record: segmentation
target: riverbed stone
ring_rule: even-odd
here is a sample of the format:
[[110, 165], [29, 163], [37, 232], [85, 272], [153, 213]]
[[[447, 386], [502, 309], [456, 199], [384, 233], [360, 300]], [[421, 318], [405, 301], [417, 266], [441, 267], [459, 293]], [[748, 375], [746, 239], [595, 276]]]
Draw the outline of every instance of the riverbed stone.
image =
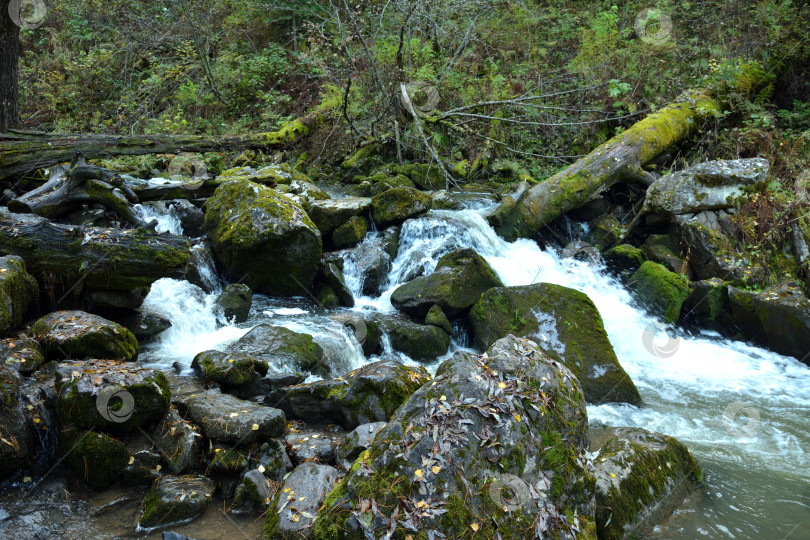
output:
[[594, 450], [600, 452], [595, 460], [596, 494], [596, 516], [598, 539], [617, 540], [639, 536], [647, 532], [658, 522], [666, 518], [703, 479], [703, 473], [698, 463], [687, 448], [674, 438], [637, 428], [614, 428], [599, 436], [606, 441]]
[[96, 488], [104, 488], [113, 484], [127, 465], [130, 458], [130, 452], [122, 442], [104, 433], [68, 427], [62, 430], [62, 436], [60, 440], [60, 449], [68, 468], [86, 484]]
[[702, 327], [729, 334], [734, 321], [731, 311], [731, 305], [729, 300], [728, 283], [718, 278], [694, 282], [690, 286], [690, 293], [682, 308], [686, 319], [693, 321]]
[[224, 476], [230, 480], [235, 476], [240, 475], [247, 470], [249, 463], [247, 453], [233, 448], [221, 447], [216, 447], [213, 452], [213, 456], [210, 461], [206, 471], [209, 475], [222, 480]]
[[0, 336], [12, 328], [20, 326], [29, 309], [38, 301], [39, 287], [37, 281], [26, 270], [24, 259], [18, 256], [9, 255], [0, 257]]
[[365, 451], [370, 448], [376, 436], [387, 424], [387, 422], [374, 422], [359, 426], [347, 435], [340, 443], [336, 451], [336, 459], [338, 464], [342, 466], [344, 470], [348, 471], [356, 459]]
[[471, 310], [469, 318], [474, 332], [476, 343], [483, 350], [509, 333], [533, 339], [544, 353], [561, 362], [576, 375], [589, 403], [620, 402], [641, 405], [641, 397], [632, 381], [620, 364], [606, 333], [600, 313], [588, 296], [581, 292], [555, 284], [541, 283], [527, 286], [494, 288], [486, 292]]
[[328, 368], [325, 364], [323, 349], [313, 341], [312, 336], [287, 329], [283, 327], [262, 324], [255, 327], [237, 341], [225, 347], [224, 352], [230, 355], [243, 355], [268, 365], [268, 372], [272, 374], [287, 373], [294, 371], [310, 371], [323, 374], [328, 372]]
[[624, 228], [619, 220], [615, 217], [611, 215], [604, 215], [591, 220], [588, 224], [589, 232], [582, 240], [600, 251], [605, 250], [616, 244], [624, 233]]
[[224, 315], [227, 320], [233, 320], [237, 323], [241, 323], [247, 321], [252, 303], [253, 293], [247, 285], [242, 283], [232, 283], [227, 285], [223, 291], [217, 298], [215, 302], [219, 309], [221, 309]]
[[368, 224], [366, 219], [361, 216], [354, 216], [345, 223], [336, 228], [332, 235], [332, 242], [337, 249], [341, 249], [355, 245], [362, 241], [365, 237], [368, 231]]
[[309, 216], [318, 228], [324, 238], [331, 238], [336, 229], [345, 224], [354, 218], [367, 214], [371, 206], [371, 199], [366, 197], [344, 197], [346, 198], [317, 201], [311, 203], [308, 212]]
[[409, 219], [425, 213], [430, 209], [430, 197], [418, 190], [408, 187], [395, 187], [372, 197], [372, 216], [378, 227], [385, 227], [389, 225], [398, 225]]
[[202, 441], [202, 436], [197, 427], [185, 420], [172, 407], [158, 425], [152, 435], [152, 441], [160, 452], [164, 463], [169, 471], [173, 474], [180, 474], [196, 467], [200, 456]]
[[[595, 480], [587, 467], [588, 425], [585, 401], [575, 376], [564, 366], [542, 354], [532, 342], [509, 336], [493, 344], [486, 356], [459, 352], [439, 367], [433, 383], [422, 386], [398, 410], [386, 427], [379, 432], [370, 449], [359, 456], [348, 475], [328, 494], [315, 525], [315, 538], [327, 538], [340, 533], [343, 538], [364, 538], [364, 531], [386, 531], [394, 515], [419, 513], [419, 531], [436, 531], [448, 538], [463, 538], [472, 534], [471, 524], [479, 525], [475, 535], [483, 538], [526, 539], [526, 531], [540, 527], [546, 538], [564, 537], [574, 525], [584, 538], [596, 538], [593, 517]], [[511, 504], [507, 490], [519, 496], [520, 504]], [[567, 525], [558, 518], [568, 515]]]
[[246, 384], [266, 375], [269, 368], [268, 363], [250, 356], [238, 353], [227, 353], [213, 350], [209, 350], [198, 354], [194, 357], [191, 367], [200, 372], [205, 379], [226, 385], [235, 386]]
[[340, 257], [344, 259], [344, 265], [349, 264], [355, 267], [361, 281], [363, 294], [376, 297], [381, 292], [391, 268], [391, 264], [398, 252], [399, 227], [389, 227], [378, 235], [372, 238], [368, 237], [358, 245], [352, 248], [343, 250], [338, 253]]
[[23, 403], [20, 391], [21, 379], [14, 369], [4, 365], [0, 365], [0, 435], [3, 439], [0, 443], [0, 481], [16, 472], [24, 466], [28, 459], [30, 442], [30, 435], [23, 411]]
[[84, 362], [67, 362], [58, 364], [54, 371], [55, 388], [57, 395], [57, 412], [61, 421], [66, 424], [82, 428], [118, 431], [132, 431], [139, 427], [162, 418], [169, 408], [171, 395], [167, 380], [162, 372], [143, 367], [134, 363], [106, 360], [91, 360]]
[[39, 319], [31, 326], [30, 336], [39, 343], [47, 359], [76, 359], [99, 358], [121, 360], [132, 360], [136, 358], [139, 351], [137, 339], [130, 331], [118, 324], [96, 315], [76, 310], [54, 312]]
[[123, 326], [131, 332], [132, 332], [138, 341], [151, 339], [172, 326], [171, 321], [167, 318], [150, 310], [142, 309], [136, 309], [132, 310], [120, 310], [106, 311], [103, 313], [106, 317]]
[[767, 339], [768, 348], [780, 354], [792, 356], [810, 365], [810, 302], [796, 282], [788, 282], [770, 287], [753, 298], [753, 304]]
[[429, 361], [447, 353], [450, 343], [450, 335], [438, 326], [419, 324], [403, 317], [389, 316], [379, 316], [378, 320], [384, 330], [387, 334], [394, 350], [402, 352], [416, 360]]
[[260, 514], [266, 511], [273, 499], [275, 495], [270, 479], [256, 469], [252, 469], [244, 474], [239, 484], [236, 489], [233, 501], [229, 510], [235, 514]]
[[44, 362], [44, 357], [37, 342], [33, 340], [24, 338], [7, 338], [0, 341], [0, 365], [4, 365], [24, 375], [30, 374], [37, 370]]
[[494, 287], [502, 287], [503, 284], [489, 264], [471, 248], [462, 248], [446, 254], [440, 258], [433, 273], [427, 276], [418, 277], [396, 289], [391, 296], [391, 303], [398, 309], [415, 317], [424, 318], [430, 308], [434, 305], [438, 305], [446, 315], [452, 317], [465, 311], [478, 301], [484, 292]]
[[308, 462], [297, 466], [285, 481], [267, 516], [262, 539], [281, 539], [286, 540], [315, 538], [314, 524], [319, 509], [339, 478], [339, 472], [331, 466]]
[[255, 459], [253, 464], [257, 469], [261, 470], [264, 475], [276, 482], [281, 482], [286, 474], [292, 470], [293, 466], [292, 462], [287, 452], [285, 443], [277, 439], [272, 439], [267, 442], [267, 447], [259, 452]]
[[284, 413], [278, 409], [239, 399], [233, 396], [209, 390], [203, 393], [194, 395], [188, 399], [188, 413], [194, 423], [201, 427], [205, 436], [220, 442], [245, 445], [259, 441], [265, 441], [283, 434], [286, 429], [286, 419]]
[[346, 284], [343, 272], [337, 261], [325, 259], [322, 265], [322, 275], [324, 283], [333, 289], [337, 296], [341, 305], [348, 307], [354, 307], [355, 304], [353, 294]]
[[312, 433], [302, 432], [287, 435], [286, 442], [289, 454], [295, 463], [300, 463], [310, 461], [314, 461], [320, 463], [331, 463], [335, 458], [335, 442], [328, 436], [318, 433]]
[[273, 295], [289, 296], [305, 294], [317, 273], [322, 251], [321, 234], [301, 205], [270, 188], [245, 180], [236, 180], [223, 183], [206, 203], [205, 230], [211, 240], [213, 251], [222, 264], [228, 278], [248, 285], [253, 291]]
[[672, 324], [676, 323], [680, 317], [681, 309], [689, 294], [689, 280], [684, 276], [670, 271], [660, 264], [646, 260], [630, 279], [629, 288], [639, 302], [643, 305], [654, 315], [662, 318], [664, 322]]
[[453, 332], [452, 325], [440, 306], [434, 304], [428, 311], [425, 317], [425, 324], [436, 326], [444, 330], [450, 336]]
[[142, 529], [148, 529], [159, 526], [166, 526], [192, 520], [200, 515], [213, 502], [214, 484], [210, 479], [203, 476], [167, 476], [156, 481], [146, 494], [141, 504], [138, 527]]
[[641, 265], [647, 259], [641, 249], [628, 244], [621, 244], [606, 251], [603, 255], [604, 262], [609, 270], [617, 274], [624, 280], [630, 277]]

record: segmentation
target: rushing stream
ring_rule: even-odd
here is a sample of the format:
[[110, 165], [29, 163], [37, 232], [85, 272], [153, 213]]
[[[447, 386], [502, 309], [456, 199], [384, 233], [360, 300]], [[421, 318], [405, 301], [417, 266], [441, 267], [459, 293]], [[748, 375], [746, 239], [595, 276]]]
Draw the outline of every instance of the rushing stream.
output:
[[[563, 257], [553, 251], [540, 249], [535, 242], [523, 239], [509, 244], [496, 235], [483, 217], [489, 206], [480, 200], [470, 202], [464, 211], [435, 211], [402, 225], [398, 255], [392, 264], [384, 292], [378, 297], [361, 297], [362, 278], [350, 260], [346, 260], [345, 277], [356, 298], [356, 310], [368, 313], [395, 311], [389, 300], [394, 289], [421, 271], [432, 272], [440, 256], [461, 246], [472, 247], [492, 265], [505, 285], [524, 285], [536, 282], [551, 282], [583, 291], [596, 303], [618, 358], [638, 388], [646, 405], [642, 408], [615, 404], [592, 405], [587, 409], [592, 423], [613, 426], [636, 426], [674, 436], [690, 448], [704, 468], [706, 483], [684, 507], [654, 531], [657, 538], [810, 539], [810, 368], [796, 360], [709, 333], [692, 335], [664, 326], [640, 309], [623, 286], [596, 264]], [[313, 335], [342, 373], [366, 363], [361, 348], [343, 326], [331, 319], [310, 298], [272, 299], [256, 295], [248, 322], [236, 326], [217, 319], [213, 306], [214, 296], [184, 281], [164, 279], [154, 283], [145, 306], [169, 318], [174, 326], [144, 348], [141, 360], [167, 370], [177, 361], [187, 371], [196, 352], [222, 346], [242, 336], [257, 323], [271, 323]], [[169, 216], [155, 216], [150, 209], [145, 216], [158, 218], [168, 231], [174, 225]], [[468, 344], [465, 336], [454, 338], [449, 355]], [[370, 231], [367, 242], [379, 233]]]

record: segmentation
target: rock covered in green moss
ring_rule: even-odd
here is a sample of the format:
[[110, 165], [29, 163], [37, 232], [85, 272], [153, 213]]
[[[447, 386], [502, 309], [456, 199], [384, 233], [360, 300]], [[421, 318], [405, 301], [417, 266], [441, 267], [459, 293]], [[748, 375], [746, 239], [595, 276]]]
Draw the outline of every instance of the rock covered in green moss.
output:
[[729, 327], [735, 323], [731, 314], [731, 305], [729, 300], [728, 283], [718, 278], [713, 278], [708, 280], [702, 280], [691, 284], [690, 293], [682, 309], [687, 318], [704, 328], [712, 329], [721, 332], [727, 332]]
[[319, 201], [331, 199], [330, 195], [313, 183], [306, 181], [293, 180], [289, 185], [278, 186], [276, 190], [302, 206], [308, 212], [312, 203]]
[[237, 323], [245, 322], [248, 317], [252, 303], [253, 294], [249, 287], [242, 283], [232, 283], [227, 285], [223, 292], [216, 299], [216, 304], [222, 311], [226, 319], [233, 320]]
[[624, 228], [617, 218], [611, 215], [603, 215], [588, 222], [589, 230], [583, 241], [592, 245], [598, 250], [605, 250], [616, 244], [624, 233]]
[[489, 264], [471, 248], [462, 248], [446, 254], [440, 258], [433, 273], [427, 276], [421, 276], [397, 288], [391, 296], [391, 302], [396, 308], [413, 316], [423, 318], [433, 305], [439, 305], [445, 314], [452, 317], [468, 309], [480, 299], [482, 293], [494, 287], [502, 287], [503, 284]]
[[334, 199], [312, 202], [308, 211], [309, 216], [318, 228], [324, 238], [331, 238], [334, 231], [354, 218], [366, 215], [371, 207], [371, 199], [366, 197], [347, 197], [339, 199]]
[[130, 459], [130, 453], [123, 443], [105, 433], [70, 428], [62, 429], [62, 436], [60, 442], [60, 450], [69, 469], [85, 483], [96, 488], [103, 488], [112, 485], [118, 478]]
[[435, 210], [459, 210], [463, 208], [463, 205], [457, 200], [446, 190], [439, 190], [431, 193], [431, 208]]
[[599, 436], [607, 438], [598, 450], [598, 457], [595, 461], [596, 493], [596, 520], [599, 540], [616, 540], [641, 536], [647, 532], [658, 522], [666, 518], [683, 500], [686, 495], [703, 481], [703, 473], [699, 465], [688, 449], [674, 438], [637, 428], [614, 428]]
[[261, 405], [212, 390], [190, 396], [187, 402], [187, 411], [193, 422], [201, 427], [205, 436], [220, 442], [247, 445], [254, 442], [262, 442], [281, 435], [286, 429], [286, 419], [283, 412], [275, 408]]
[[408, 177], [414, 183], [422, 190], [432, 190], [441, 189], [446, 186], [446, 180], [441, 168], [434, 164], [423, 164], [406, 164], [396, 165], [392, 168], [394, 173]]
[[593, 517], [594, 479], [587, 465], [588, 423], [584, 398], [575, 377], [564, 366], [540, 353], [532, 342], [509, 336], [493, 345], [486, 356], [459, 352], [440, 366], [432, 384], [424, 385], [403, 404], [385, 428], [378, 433], [370, 449], [359, 456], [351, 471], [328, 496], [315, 524], [315, 538], [363, 539], [366, 531], [387, 531], [392, 518], [400, 522], [412, 513], [419, 513], [419, 531], [437, 531], [450, 539], [470, 536], [470, 524], [478, 524], [480, 538], [522, 539], [539, 527], [545, 537], [562, 537], [573, 527], [580, 531], [578, 537], [595, 539]]
[[230, 511], [235, 514], [261, 514], [265, 512], [275, 496], [274, 488], [271, 484], [271, 480], [266, 477], [261, 471], [255, 469], [245, 472], [236, 489], [233, 501], [231, 505]]
[[332, 241], [337, 249], [341, 249], [355, 245], [362, 241], [365, 237], [368, 231], [368, 225], [366, 219], [360, 216], [354, 216], [345, 223], [336, 228], [332, 235]]
[[340, 306], [340, 299], [336, 291], [330, 285], [323, 284], [319, 289], [316, 298], [318, 305], [325, 309], [329, 310], [334, 309]]
[[27, 463], [29, 452], [30, 436], [23, 412], [20, 390], [21, 379], [14, 369], [0, 364], [0, 434], [6, 442], [0, 441], [0, 481], [21, 469]]
[[191, 367], [200, 372], [203, 377], [208, 380], [231, 386], [237, 386], [249, 383], [267, 374], [269, 367], [267, 362], [239, 353], [229, 353], [213, 350], [208, 350], [200, 353], [194, 357]]
[[288, 454], [284, 443], [277, 439], [272, 439], [266, 443], [266, 448], [260, 451], [253, 462], [253, 466], [259, 470], [266, 476], [276, 482], [281, 482], [286, 474], [292, 470], [293, 466]]
[[753, 306], [766, 335], [768, 348], [778, 353], [793, 356], [810, 365], [810, 301], [795, 282], [788, 282], [767, 289], [753, 298]]
[[372, 199], [372, 216], [378, 227], [384, 227], [391, 225], [400, 224], [406, 220], [425, 213], [430, 209], [430, 197], [416, 189], [405, 187], [397, 187], [376, 195]]
[[541, 283], [527, 286], [494, 288], [486, 292], [471, 310], [469, 316], [477, 345], [483, 349], [510, 333], [519, 336], [530, 337], [548, 355], [561, 362], [576, 375], [588, 401], [592, 403], [623, 402], [640, 405], [641, 399], [637, 389], [620, 364], [604, 328], [601, 316], [590, 298], [580, 291], [552, 284]]
[[630, 279], [629, 286], [637, 300], [647, 308], [653, 314], [660, 317], [667, 323], [676, 323], [680, 316], [682, 306], [689, 295], [689, 283], [686, 277], [667, 270], [664, 266], [650, 261], [645, 261]]
[[158, 526], [167, 526], [192, 520], [200, 515], [213, 501], [214, 483], [205, 476], [191, 476], [169, 476], [156, 480], [145, 496], [141, 504], [138, 528], [148, 530]]
[[272, 189], [246, 180], [224, 182], [206, 203], [205, 229], [212, 243], [213, 251], [222, 264], [228, 278], [246, 283], [252, 290], [272, 295], [302, 295], [311, 284], [317, 272], [322, 252], [321, 234], [300, 205]]
[[382, 340], [383, 334], [382, 329], [378, 321], [369, 317], [363, 317], [353, 313], [339, 313], [330, 315], [331, 319], [343, 325], [355, 338], [360, 344], [366, 357], [370, 357], [381, 352], [382, 352]]
[[603, 254], [603, 258], [608, 269], [624, 278], [628, 277], [638, 269], [645, 260], [645, 257], [641, 249], [628, 244], [621, 244], [608, 250]]
[[131, 431], [139, 427], [162, 418], [170, 406], [171, 394], [165, 375], [159, 371], [146, 368], [134, 363], [105, 360], [92, 360], [85, 362], [70, 362], [58, 364], [54, 371], [55, 387], [57, 395], [57, 412], [61, 421], [65, 424], [82, 428], [121, 431]]
[[26, 270], [24, 260], [18, 256], [8, 255], [0, 258], [0, 335], [12, 328], [20, 326], [30, 307], [38, 301], [39, 289], [37, 282]]
[[338, 259], [324, 259], [322, 263], [321, 275], [323, 282], [334, 290], [339, 299], [341, 305], [348, 307], [354, 307], [355, 304], [353, 295], [346, 283], [342, 269], [342, 265], [343, 261]]
[[387, 422], [375, 422], [358, 426], [341, 441], [336, 452], [336, 457], [338, 464], [342, 466], [344, 470], [348, 471], [356, 459], [364, 452], [370, 448], [376, 436], [387, 424]]
[[398, 407], [403, 403], [421, 386], [430, 380], [428, 372], [423, 367], [415, 368], [390, 359], [371, 363], [351, 372], [344, 377], [277, 389], [267, 396], [265, 402], [280, 408], [290, 416], [313, 422], [328, 423], [338, 423], [346, 429], [353, 429], [362, 424], [379, 421], [387, 421]]
[[179, 474], [192, 469], [197, 465], [201, 450], [202, 436], [197, 427], [185, 420], [172, 408], [166, 414], [156, 428], [152, 435], [152, 441], [162, 455], [162, 459], [169, 471], [173, 474]]
[[682, 273], [686, 275], [690, 275], [691, 270], [680, 257], [678, 252], [679, 248], [670, 235], [666, 234], [648, 236], [641, 248], [644, 253], [646, 259], [661, 264], [669, 270], [678, 273]]
[[449, 335], [453, 333], [452, 325], [440, 306], [434, 304], [428, 311], [425, 317], [425, 324], [436, 326], [444, 330]]
[[217, 182], [225, 182], [231, 180], [245, 180], [273, 187], [277, 185], [285, 185], [290, 184], [293, 180], [308, 182], [309, 178], [290, 165], [286, 164], [271, 165], [256, 169], [249, 167], [237, 167], [226, 170], [220, 173], [217, 178]]
[[213, 452], [213, 456], [208, 465], [207, 473], [216, 476], [225, 476], [237, 474], [241, 474], [248, 468], [248, 459], [246, 453], [233, 448], [215, 448]]
[[0, 365], [4, 364], [16, 371], [23, 374], [29, 374], [35, 372], [44, 362], [44, 357], [37, 342], [29, 339], [21, 338], [8, 338], [0, 341]]
[[450, 343], [450, 336], [442, 329], [436, 326], [419, 324], [402, 317], [388, 316], [378, 316], [378, 320], [391, 341], [391, 345], [394, 350], [402, 352], [414, 359], [427, 361], [432, 360], [447, 353]]
[[139, 352], [138, 342], [132, 332], [120, 325], [99, 316], [81, 311], [73, 311], [57, 311], [42, 317], [33, 324], [30, 331], [31, 337], [39, 343], [47, 359], [76, 359], [99, 358], [122, 360], [134, 360]]
[[315, 342], [310, 335], [297, 332], [281, 327], [262, 324], [255, 327], [240, 339], [224, 348], [224, 352], [230, 355], [242, 355], [253, 359], [257, 362], [267, 364], [269, 372], [274, 374], [301, 371], [309, 371], [322, 374], [328, 373], [328, 368], [325, 364], [323, 349]]
[[268, 512], [262, 538], [291, 540], [316, 538], [314, 527], [315, 521], [319, 509], [339, 478], [339, 472], [331, 466], [307, 462], [300, 465], [286, 478], [271, 508]]

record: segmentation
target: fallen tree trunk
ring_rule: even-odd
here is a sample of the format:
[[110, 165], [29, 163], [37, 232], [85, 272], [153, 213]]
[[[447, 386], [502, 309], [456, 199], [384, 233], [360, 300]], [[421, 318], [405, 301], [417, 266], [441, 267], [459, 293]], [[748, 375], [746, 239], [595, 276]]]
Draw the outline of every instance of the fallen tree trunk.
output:
[[56, 299], [69, 293], [78, 294], [89, 289], [107, 291], [128, 292], [148, 286], [158, 279], [166, 277], [180, 279], [185, 277], [189, 264], [191, 243], [188, 238], [165, 233], [159, 234], [145, 228], [123, 230], [55, 224], [42, 218], [6, 213], [0, 215], [0, 253], [18, 255], [25, 260], [27, 269], [39, 282], [42, 289], [52, 291]]
[[337, 108], [338, 100], [334, 97], [326, 100], [304, 117], [290, 122], [278, 131], [235, 136], [210, 137], [187, 135], [158, 135], [154, 136], [140, 135], [126, 136], [74, 134], [53, 134], [17, 131], [0, 135], [0, 180], [27, 174], [37, 169], [72, 160], [79, 151], [88, 159], [93, 159], [117, 156], [183, 152], [213, 152], [252, 149], [268, 150], [293, 144], [309, 134], [311, 130], [323, 121], [329, 113]]

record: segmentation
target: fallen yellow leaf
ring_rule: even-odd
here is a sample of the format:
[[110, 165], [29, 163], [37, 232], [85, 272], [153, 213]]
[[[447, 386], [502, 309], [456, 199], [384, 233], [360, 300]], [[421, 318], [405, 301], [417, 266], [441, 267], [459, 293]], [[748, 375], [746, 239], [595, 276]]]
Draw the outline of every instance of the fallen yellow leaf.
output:
[[471, 523], [470, 527], [473, 531], [474, 532], [478, 532], [478, 531], [480, 528], [479, 524], [475, 523]]

